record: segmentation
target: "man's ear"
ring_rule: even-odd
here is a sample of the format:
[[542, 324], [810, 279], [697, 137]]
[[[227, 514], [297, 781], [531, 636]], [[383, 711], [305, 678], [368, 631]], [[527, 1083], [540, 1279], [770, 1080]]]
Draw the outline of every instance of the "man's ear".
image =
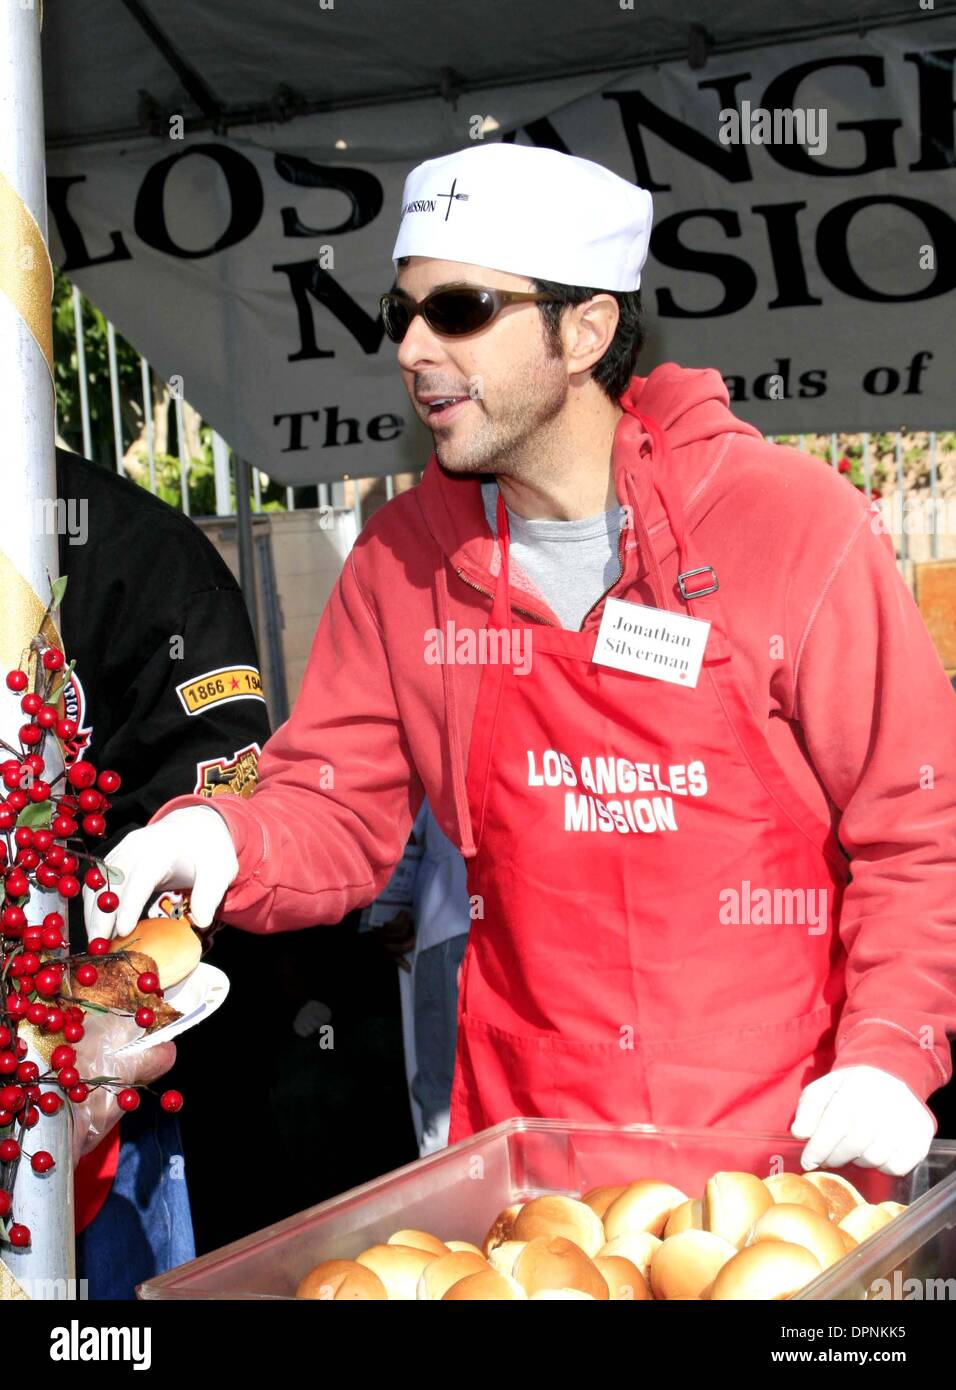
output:
[[586, 371], [600, 361], [613, 341], [619, 319], [619, 306], [613, 295], [606, 293], [599, 293], [583, 303], [571, 307], [564, 315], [565, 340], [569, 369], [574, 372]]

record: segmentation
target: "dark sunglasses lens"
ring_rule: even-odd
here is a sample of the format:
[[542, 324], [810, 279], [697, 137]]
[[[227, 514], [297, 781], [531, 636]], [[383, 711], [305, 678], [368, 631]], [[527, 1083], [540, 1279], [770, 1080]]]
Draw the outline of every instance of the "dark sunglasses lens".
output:
[[494, 315], [494, 303], [487, 291], [476, 289], [451, 289], [438, 292], [428, 300], [425, 310], [426, 320], [436, 332], [451, 336], [468, 334], [477, 330], [489, 322]]
[[381, 307], [383, 322], [386, 334], [394, 342], [401, 342], [407, 332], [410, 321], [410, 312], [408, 307], [402, 300], [390, 295], [385, 295], [381, 301]]

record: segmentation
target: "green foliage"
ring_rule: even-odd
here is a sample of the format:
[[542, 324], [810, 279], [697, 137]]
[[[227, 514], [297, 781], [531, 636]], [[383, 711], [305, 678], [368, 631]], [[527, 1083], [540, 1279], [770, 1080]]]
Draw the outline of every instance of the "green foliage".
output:
[[[57, 392], [57, 430], [73, 452], [83, 455], [82, 420], [71, 282], [57, 271], [55, 275], [53, 307], [54, 370]], [[116, 467], [110, 387], [107, 323], [103, 314], [84, 297], [82, 303], [91, 439], [92, 461], [111, 469]], [[143, 431], [143, 408], [140, 357], [136, 350], [117, 332], [116, 339], [123, 451], [124, 457]], [[201, 455], [190, 460], [188, 483], [190, 513], [194, 516], [215, 514], [215, 489], [211, 426], [200, 428]], [[176, 509], [181, 507], [180, 461], [177, 455], [156, 454], [156, 494]], [[285, 486], [271, 482], [261, 490], [262, 511], [286, 511]], [[149, 487], [148, 456], [143, 447], [135, 456], [144, 471], [135, 481]], [[173, 437], [175, 412], [167, 400]]]

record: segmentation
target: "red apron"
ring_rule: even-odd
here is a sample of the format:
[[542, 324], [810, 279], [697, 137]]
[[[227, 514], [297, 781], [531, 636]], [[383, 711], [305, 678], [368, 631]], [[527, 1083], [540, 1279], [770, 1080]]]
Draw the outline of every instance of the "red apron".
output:
[[[467, 790], [478, 855], [469, 861], [469, 894], [480, 896], [483, 915], [473, 921], [461, 976], [450, 1142], [513, 1116], [787, 1131], [802, 1088], [832, 1066], [834, 1029], [844, 998], [844, 955], [836, 929], [848, 867], [831, 829], [801, 799], [783, 773], [749, 708], [715, 593], [688, 601], [666, 587], [639, 509], [630, 470], [623, 470], [637, 540], [648, 563], [657, 607], [711, 620], [703, 667], [694, 690], [592, 662], [597, 627], [579, 633], [531, 622], [531, 671], [500, 662], [483, 669], [469, 754]], [[681, 574], [703, 564], [685, 527], [663, 432], [653, 420], [641, 419], [655, 446], [640, 466], [649, 467], [678, 547]], [[499, 497], [498, 524], [502, 563], [489, 625], [510, 631], [508, 513]], [[689, 594], [713, 581], [711, 572], [682, 582]]]

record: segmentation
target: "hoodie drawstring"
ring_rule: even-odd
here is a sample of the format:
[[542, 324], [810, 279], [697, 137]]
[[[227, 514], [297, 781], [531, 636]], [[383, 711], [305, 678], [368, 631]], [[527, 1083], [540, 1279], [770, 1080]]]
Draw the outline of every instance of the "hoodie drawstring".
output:
[[439, 561], [436, 577], [436, 590], [437, 608], [442, 647], [442, 674], [446, 713], [446, 719], [456, 815], [461, 852], [465, 859], [477, 856], [477, 848], [474, 843], [467, 795], [466, 776], [453, 667], [444, 648], [448, 631], [449, 596], [446, 571], [447, 557], [439, 548]]

